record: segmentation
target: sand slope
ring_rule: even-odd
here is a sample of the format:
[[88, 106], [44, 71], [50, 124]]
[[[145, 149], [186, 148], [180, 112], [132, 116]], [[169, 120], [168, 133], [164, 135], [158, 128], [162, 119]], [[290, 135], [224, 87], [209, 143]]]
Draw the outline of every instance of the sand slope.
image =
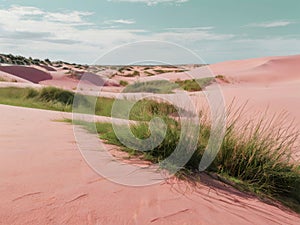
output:
[[211, 185], [201, 185], [197, 188], [193, 188], [183, 183], [163, 184], [141, 188], [126, 187], [112, 183], [100, 177], [89, 168], [82, 158], [77, 148], [72, 131], [72, 126], [50, 120], [62, 118], [62, 113], [14, 107], [0, 105], [1, 118], [0, 143], [0, 224], [73, 224], [192, 224], [300, 224], [300, 218], [295, 214], [261, 202], [255, 198], [248, 196], [223, 185], [209, 178], [203, 180]]
[[266, 84], [284, 82], [290, 82], [296, 80], [300, 80], [300, 55], [293, 56], [271, 57], [252, 59], [232, 61], [224, 62], [210, 65], [212, 72], [217, 75], [224, 75], [234, 82], [241, 82], [261, 84]]
[[37, 68], [22, 66], [0, 66], [0, 71], [2, 71], [6, 73], [11, 74], [18, 77], [34, 83], [38, 83], [41, 81], [45, 80], [52, 79], [51, 75], [48, 73], [41, 70], [35, 69]]
[[[247, 117], [252, 119], [263, 113], [267, 110], [269, 119], [275, 114], [279, 115], [280, 113], [285, 112], [286, 125], [293, 121], [293, 125], [300, 131], [300, 109], [299, 105], [300, 99], [300, 55], [293, 56], [270, 57], [251, 59], [231, 61], [214, 64], [209, 66], [213, 73], [216, 75], [220, 74], [225, 75], [226, 79], [229, 79], [230, 83], [220, 83], [220, 87], [227, 105], [228, 105], [234, 100], [237, 106], [244, 104], [248, 101], [248, 106], [246, 111], [243, 115], [243, 118]], [[295, 148], [294, 155], [295, 160], [300, 160], [300, 145]]]

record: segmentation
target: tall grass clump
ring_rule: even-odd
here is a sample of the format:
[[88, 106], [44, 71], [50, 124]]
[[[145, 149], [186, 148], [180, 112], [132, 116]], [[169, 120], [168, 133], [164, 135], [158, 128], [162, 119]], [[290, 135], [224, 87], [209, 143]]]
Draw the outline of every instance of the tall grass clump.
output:
[[127, 81], [121, 80], [119, 83], [120, 85], [125, 87], [126, 86], [129, 84]]
[[282, 118], [286, 118], [281, 114], [275, 115], [269, 119], [263, 116], [255, 122], [251, 121], [241, 122], [243, 118], [239, 115], [235, 114], [236, 117], [232, 119], [227, 128], [225, 136], [220, 151], [210, 169], [215, 171], [220, 174], [235, 178], [243, 182], [246, 187], [256, 193], [265, 194], [280, 200], [287, 199], [299, 207], [300, 201], [300, 170], [299, 166], [292, 158], [292, 153], [296, 146], [295, 145], [299, 137], [299, 132], [294, 128], [292, 123], [288, 123]]
[[[207, 171], [215, 173], [224, 178], [233, 181], [236, 185], [244, 190], [250, 191], [261, 196], [269, 197], [279, 200], [293, 209], [300, 212], [300, 168], [299, 163], [292, 158], [292, 153], [295, 149], [299, 136], [299, 132], [294, 128], [293, 123], [287, 123], [283, 114], [279, 114], [272, 117], [266, 114], [262, 114], [260, 118], [256, 117], [251, 120], [247, 120], [243, 115], [243, 108], [241, 107], [235, 112], [229, 112], [225, 135], [219, 152]], [[175, 149], [179, 140], [181, 129], [181, 124], [177, 121], [168, 117], [162, 117], [165, 121], [167, 125], [167, 132], [162, 142], [150, 151], [142, 153], [145, 158], [153, 162], [158, 163], [170, 156]], [[188, 171], [199, 172], [199, 165], [207, 145], [211, 132], [211, 125], [209, 121], [205, 119], [201, 119], [200, 131], [196, 150], [188, 162], [183, 169]], [[132, 134], [141, 139], [145, 139], [151, 136], [148, 123], [141, 123], [131, 126]], [[120, 143], [114, 134], [113, 130], [101, 129], [101, 124], [97, 124], [97, 129], [100, 134], [100, 137], [114, 144], [121, 146], [128, 151], [129, 150]], [[196, 138], [189, 135], [186, 139], [187, 146], [186, 151], [188, 151], [189, 138]], [[141, 150], [144, 146], [138, 146]], [[172, 166], [177, 167], [176, 163]], [[171, 164], [168, 168], [172, 168]]]
[[205, 78], [197, 79], [188, 80], [180, 81], [182, 80], [177, 80], [176, 83], [177, 84], [184, 90], [190, 92], [197, 91], [201, 91], [206, 87], [213, 83], [214, 79], [215, 78], [209, 77]]
[[[167, 127], [166, 133], [163, 133], [160, 129], [156, 129], [155, 131], [156, 133], [153, 142], [156, 143], [156, 140], [160, 138], [163, 135], [165, 135], [162, 142], [152, 149], [152, 150], [145, 152], [145, 158], [155, 163], [158, 163], [170, 156], [178, 144], [180, 137], [180, 129], [178, 129], [180, 126], [178, 122], [174, 120], [167, 117], [162, 117]], [[144, 123], [141, 123], [137, 125], [132, 125], [131, 129], [133, 134], [138, 138], [141, 139], [145, 139], [150, 137], [151, 135], [150, 130], [148, 124]], [[144, 149], [143, 143], [139, 146], [135, 146], [139, 149]], [[176, 166], [178, 165], [173, 165]]]
[[[300, 168], [299, 163], [292, 158], [292, 154], [298, 146], [296, 146], [299, 140], [299, 132], [295, 127], [292, 122], [288, 122], [287, 115], [283, 113], [270, 115], [266, 111], [264, 114], [252, 116], [252, 119], [246, 119], [245, 109], [246, 105], [242, 106], [235, 110], [232, 104], [227, 111], [228, 116], [225, 135], [220, 150], [213, 162], [208, 169], [209, 172], [213, 172], [218, 174], [222, 177], [233, 181], [236, 185], [244, 190], [250, 191], [261, 196], [270, 197], [278, 200], [297, 211], [300, 212]], [[206, 120], [202, 120], [201, 129], [197, 150], [187, 165], [187, 169], [197, 170], [210, 136], [211, 130], [211, 124]]]
[[74, 97], [74, 93], [70, 91], [65, 90], [53, 87], [45, 87], [47, 88], [43, 88], [36, 97], [44, 101], [48, 101], [57, 102], [67, 105], [69, 105], [73, 104]]

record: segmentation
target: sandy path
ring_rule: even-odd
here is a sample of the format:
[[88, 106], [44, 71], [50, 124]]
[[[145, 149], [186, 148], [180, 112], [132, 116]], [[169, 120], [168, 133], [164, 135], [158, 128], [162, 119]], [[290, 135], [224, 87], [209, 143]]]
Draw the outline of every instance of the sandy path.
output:
[[[149, 187], [137, 188], [126, 187], [112, 183], [100, 177], [92, 171], [82, 159], [75, 142], [71, 125], [52, 121], [63, 117], [59, 112], [44, 111], [0, 105], [1, 118], [0, 143], [0, 224], [89, 224], [299, 224], [300, 218], [294, 214], [263, 203], [254, 198], [245, 195], [217, 183], [211, 188], [203, 184], [199, 188], [191, 189], [185, 184], [179, 184], [171, 185], [166, 183]], [[212, 180], [207, 178], [207, 182], [215, 182]]]

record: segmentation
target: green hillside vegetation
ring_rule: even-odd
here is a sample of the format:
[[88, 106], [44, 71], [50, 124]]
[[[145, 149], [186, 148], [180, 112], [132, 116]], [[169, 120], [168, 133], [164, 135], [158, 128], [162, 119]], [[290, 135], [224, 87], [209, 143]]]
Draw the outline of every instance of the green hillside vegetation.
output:
[[133, 84], [127, 86], [124, 90], [125, 93], [136, 93], [143, 92], [154, 93], [165, 94], [172, 93], [176, 89], [182, 89], [189, 92], [196, 91], [201, 91], [206, 87], [214, 82], [214, 78], [201, 78], [203, 79], [183, 80], [185, 81], [178, 80], [174, 83], [166, 80], [158, 80], [143, 82], [137, 82]]
[[[75, 94], [73, 92], [52, 87], [48, 87], [38, 90], [27, 88], [17, 88], [10, 87], [6, 88], [0, 88], [0, 104], [26, 107], [67, 112], [72, 112], [73, 103]], [[145, 99], [138, 102], [134, 106], [131, 111], [130, 118], [131, 120], [148, 121], [155, 115], [174, 115], [177, 111], [172, 105], [163, 102], [159, 103], [152, 100]], [[100, 97], [96, 98], [95, 115], [111, 117], [111, 112], [115, 99], [111, 98]], [[96, 97], [79, 95], [80, 105], [78, 107], [81, 113], [90, 113], [90, 107], [94, 105], [92, 104]], [[124, 99], [125, 100], [118, 100], [118, 104], [126, 106], [132, 102], [132, 101]], [[119, 118], [127, 119], [125, 113], [121, 111], [117, 116]]]
[[[221, 180], [241, 190], [253, 193], [266, 200], [279, 201], [297, 212], [300, 212], [300, 166], [291, 160], [291, 154], [296, 141], [299, 136], [299, 132], [295, 131], [293, 126], [286, 126], [285, 122], [281, 120], [280, 126], [273, 126], [272, 124], [280, 119], [282, 115], [278, 115], [269, 120], [263, 117], [256, 124], [253, 121], [245, 122], [242, 130], [238, 128], [237, 123], [240, 119], [238, 115], [242, 112], [236, 112], [229, 116], [229, 123], [219, 153], [207, 170], [211, 174], [215, 174]], [[170, 156], [178, 144], [181, 133], [181, 125], [175, 120], [167, 116], [162, 117], [167, 125], [167, 132], [162, 143], [148, 152], [142, 152], [131, 149], [123, 145], [116, 136], [111, 124], [107, 123], [97, 123], [96, 128], [100, 138], [111, 144], [119, 146], [122, 150], [127, 152], [131, 155], [138, 155], [144, 159], [156, 163], [160, 163], [161, 167], [171, 171], [179, 167], [180, 171], [176, 175], [193, 180], [199, 173], [199, 163], [202, 158], [207, 145], [211, 130], [211, 125], [204, 119], [201, 120], [200, 125], [201, 129], [199, 135], [196, 150], [190, 159], [183, 168], [176, 164], [177, 159], [171, 164], [162, 164], [163, 160]], [[142, 139], [148, 138], [151, 134], [147, 123], [140, 123], [136, 125], [132, 125], [131, 130], [136, 137]], [[75, 121], [75, 123], [83, 126], [92, 132], [92, 124], [80, 121]], [[185, 140], [186, 151], [189, 151], [189, 138], [196, 138], [190, 137]], [[138, 142], [135, 149], [143, 149], [146, 147]], [[180, 154], [178, 154], [178, 160], [180, 163]], [[119, 130], [122, 130], [122, 125], [120, 125]]]

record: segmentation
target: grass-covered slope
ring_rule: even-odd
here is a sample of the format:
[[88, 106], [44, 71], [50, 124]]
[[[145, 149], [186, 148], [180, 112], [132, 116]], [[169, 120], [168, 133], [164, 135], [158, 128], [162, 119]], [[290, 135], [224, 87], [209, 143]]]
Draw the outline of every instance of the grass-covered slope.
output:
[[[0, 104], [4, 104], [9, 105], [43, 109], [60, 111], [71, 112], [72, 110], [75, 93], [70, 91], [52, 87], [49, 87], [38, 90], [27, 88], [20, 88], [9, 87], [5, 88], [0, 88]], [[152, 100], [142, 100], [137, 102], [131, 110], [130, 119], [142, 121], [149, 121], [154, 116], [158, 114], [163, 115], [170, 115], [176, 113], [176, 108], [165, 102], [158, 103]], [[82, 96], [81, 103], [88, 109], [86, 113], [91, 113], [90, 108], [94, 105], [92, 101], [96, 101], [95, 106], [95, 115], [105, 116], [110, 117], [112, 108], [116, 99], [100, 97], [96, 98], [91, 96]], [[117, 100], [120, 107], [130, 104], [132, 101], [123, 99], [125, 100]], [[126, 115], [122, 110], [115, 116], [126, 119]], [[84, 113], [84, 108], [80, 112]]]
[[[267, 197], [280, 201], [294, 210], [300, 213], [300, 166], [290, 158], [292, 152], [299, 134], [292, 126], [286, 125], [285, 121], [278, 122], [281, 115], [270, 120], [263, 118], [259, 121], [255, 123], [252, 121], [244, 122], [242, 128], [236, 124], [242, 119], [238, 117], [231, 119], [226, 129], [226, 133], [222, 143], [221, 148], [213, 162], [208, 169], [209, 172], [213, 172], [235, 184], [235, 185], [243, 190], [249, 191], [263, 197]], [[123, 145], [115, 135], [112, 125], [107, 123], [97, 123], [96, 128], [101, 138], [112, 144], [120, 146], [124, 150], [132, 154], [142, 154], [144, 158], [155, 163], [161, 162], [173, 152], [177, 145], [180, 137], [181, 127], [180, 123], [168, 117], [163, 117], [168, 127], [164, 140], [158, 146], [147, 152], [142, 152], [136, 151]], [[199, 164], [207, 145], [211, 130], [210, 124], [202, 120], [197, 147], [192, 157], [181, 171], [188, 171], [189, 174], [199, 172]], [[144, 123], [136, 125], [132, 125], [131, 129], [134, 135], [141, 139], [147, 138], [151, 135], [148, 124]], [[78, 122], [77, 123], [83, 125], [88, 129], [90, 128], [90, 123]], [[171, 169], [177, 166], [176, 163], [173, 165], [165, 165], [167, 169]], [[135, 146], [143, 150], [145, 146]]]

